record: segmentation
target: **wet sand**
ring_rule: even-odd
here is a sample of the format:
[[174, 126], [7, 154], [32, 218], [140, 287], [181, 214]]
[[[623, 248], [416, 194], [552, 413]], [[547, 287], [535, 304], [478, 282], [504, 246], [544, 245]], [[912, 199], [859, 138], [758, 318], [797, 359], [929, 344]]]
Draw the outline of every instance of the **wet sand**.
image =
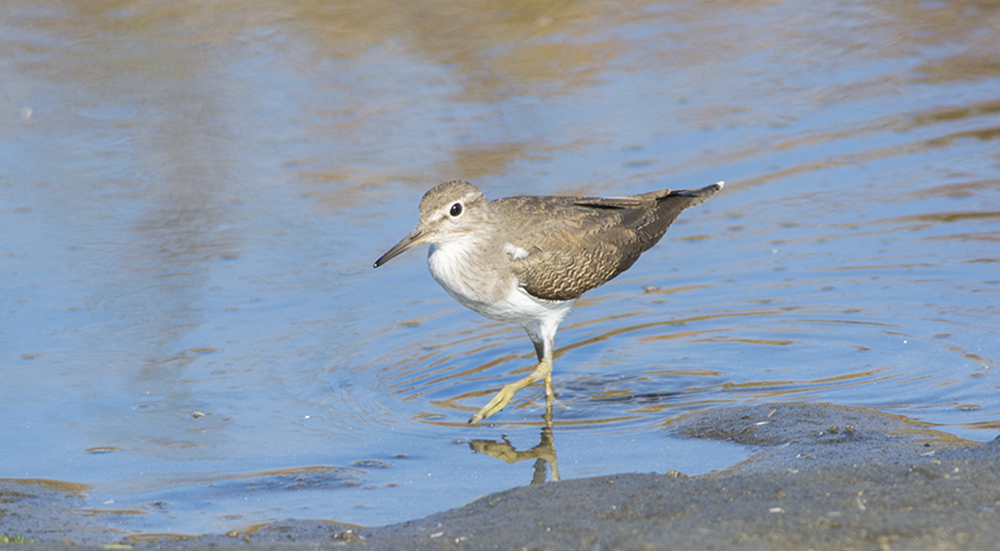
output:
[[80, 511], [80, 498], [70, 490], [49, 485], [0, 482], [0, 534], [25, 536], [34, 542], [7, 545], [20, 551], [47, 549], [105, 549], [108, 543], [138, 548], [201, 549], [235, 546], [262, 550], [328, 547], [368, 549], [685, 549], [995, 549], [1000, 537], [1000, 439], [981, 444], [959, 440], [907, 419], [867, 409], [808, 404], [775, 404], [709, 410], [684, 416], [667, 429], [686, 437], [730, 440], [756, 449], [751, 458], [722, 472], [689, 478], [680, 473], [623, 474], [521, 487], [485, 496], [463, 507], [400, 524], [374, 528], [350, 527], [333, 522], [288, 520], [240, 532], [205, 535], [188, 539], [117, 536]]

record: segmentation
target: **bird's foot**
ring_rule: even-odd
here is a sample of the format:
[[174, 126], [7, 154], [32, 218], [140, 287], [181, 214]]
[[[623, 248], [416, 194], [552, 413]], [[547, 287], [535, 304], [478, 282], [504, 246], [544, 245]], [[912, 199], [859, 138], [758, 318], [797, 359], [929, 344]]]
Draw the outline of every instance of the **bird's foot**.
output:
[[515, 383], [511, 383], [504, 386], [491, 400], [491, 401], [478, 412], [471, 417], [468, 424], [475, 424], [484, 419], [489, 417], [503, 409], [513, 397], [515, 393], [523, 387], [516, 386], [522, 381]]
[[546, 383], [546, 403], [551, 405], [553, 394], [551, 383], [551, 362], [542, 360], [534, 372], [516, 382], [505, 385], [491, 400], [486, 406], [470, 418], [469, 424], [475, 424], [489, 417], [503, 409], [512, 399], [516, 392], [527, 386], [544, 379]]

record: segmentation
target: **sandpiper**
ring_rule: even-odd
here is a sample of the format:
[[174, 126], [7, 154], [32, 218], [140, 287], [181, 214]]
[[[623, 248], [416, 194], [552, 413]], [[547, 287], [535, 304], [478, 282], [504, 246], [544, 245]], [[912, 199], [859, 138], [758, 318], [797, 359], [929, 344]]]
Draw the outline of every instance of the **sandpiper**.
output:
[[487, 418], [504, 408], [518, 390], [544, 379], [547, 404], [551, 406], [553, 395], [551, 377], [554, 337], [558, 327], [579, 297], [630, 268], [641, 254], [655, 245], [682, 210], [702, 203], [723, 188], [724, 182], [693, 190], [660, 190], [633, 196], [605, 198], [550, 196], [517, 196], [489, 201], [473, 184], [456, 180], [441, 184], [426, 192], [420, 203], [420, 218], [414, 230], [375, 262], [375, 269], [417, 244], [430, 243], [428, 263], [432, 276], [457, 302], [491, 319], [522, 324], [533, 344], [539, 361], [533, 373], [504, 387], [468, 423], [474, 423]]

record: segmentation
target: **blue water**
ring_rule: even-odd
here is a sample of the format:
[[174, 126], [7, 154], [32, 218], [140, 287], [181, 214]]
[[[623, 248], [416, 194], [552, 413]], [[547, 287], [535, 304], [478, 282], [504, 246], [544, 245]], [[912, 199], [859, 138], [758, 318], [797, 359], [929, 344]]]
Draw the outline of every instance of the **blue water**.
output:
[[777, 400], [873, 407], [928, 424], [948, 438], [992, 440], [1000, 428], [998, 308], [1000, 299], [1000, 76], [995, 69], [1000, 11], [984, 5], [789, 2], [775, 5], [658, 3], [557, 5], [498, 11], [462, 4], [409, 12], [381, 4], [253, 7], [222, 2], [173, 5], [11, 1], [0, 24], [0, 477], [53, 479], [88, 485], [87, 502], [105, 523], [125, 533], [217, 533], [279, 518], [320, 518], [377, 526], [457, 507], [488, 493], [527, 484], [536, 476], [534, 457], [510, 464], [472, 449], [481, 440], [527, 452], [545, 441], [542, 388], [527, 388], [488, 423], [469, 428], [465, 419], [533, 364], [532, 346], [520, 328], [488, 321], [458, 305], [429, 277], [422, 248], [373, 271], [371, 263], [414, 226], [421, 194], [443, 179], [471, 179], [491, 198], [519, 194], [617, 195], [728, 182], [724, 192], [688, 212], [630, 271], [581, 299], [557, 335], [552, 443], [561, 479], [624, 472], [710, 472], [740, 461], [749, 451], [724, 443], [679, 439], [668, 430], [675, 417], [698, 409]]

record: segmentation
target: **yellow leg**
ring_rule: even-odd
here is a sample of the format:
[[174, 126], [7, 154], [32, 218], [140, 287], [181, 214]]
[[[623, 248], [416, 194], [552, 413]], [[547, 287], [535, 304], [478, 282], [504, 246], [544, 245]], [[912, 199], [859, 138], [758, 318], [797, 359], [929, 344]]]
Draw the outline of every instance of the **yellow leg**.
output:
[[554, 394], [552, 390], [551, 377], [552, 364], [550, 359], [544, 359], [538, 363], [534, 372], [515, 382], [506, 385], [493, 397], [491, 401], [470, 419], [469, 423], [474, 424], [493, 415], [504, 408], [518, 391], [534, 383], [544, 379], [547, 404], [550, 404]]

